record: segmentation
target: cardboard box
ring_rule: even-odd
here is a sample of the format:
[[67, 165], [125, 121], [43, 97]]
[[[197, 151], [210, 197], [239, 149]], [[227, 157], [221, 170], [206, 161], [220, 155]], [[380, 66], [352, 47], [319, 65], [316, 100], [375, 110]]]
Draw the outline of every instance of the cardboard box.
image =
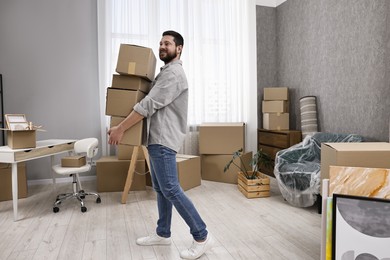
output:
[[[130, 164], [130, 160], [119, 160], [114, 156], [109, 156], [107, 157], [102, 157], [98, 160], [96, 162], [97, 188], [97, 192], [123, 192], [126, 181]], [[136, 163], [135, 173], [134, 175], [132, 184], [130, 188], [131, 191], [140, 190], [145, 190], [146, 188], [145, 178], [146, 168], [146, 164], [145, 160], [138, 160]]]
[[[116, 146], [116, 150], [117, 158], [120, 160], [131, 160], [133, 150], [135, 146], [131, 145], [124, 145], [120, 144]], [[137, 160], [145, 160], [145, 157], [142, 149], [139, 149]]]
[[[0, 201], [12, 200], [12, 165], [7, 163], [0, 163]], [[27, 185], [26, 170], [26, 164], [24, 163], [18, 163], [17, 165], [18, 177], [18, 198], [26, 198], [27, 196], [28, 189]]]
[[390, 143], [384, 142], [359, 142], [355, 143], [321, 143], [321, 179], [329, 179], [329, 166], [348, 166], [357, 167], [380, 168], [390, 168]]
[[289, 113], [263, 113], [263, 128], [267, 130], [288, 130], [289, 128]]
[[117, 64], [116, 70], [119, 74], [132, 75], [142, 77], [151, 81], [154, 80], [156, 64], [156, 58], [151, 48], [144, 47], [135, 45], [125, 44], [121, 44], [120, 47]]
[[289, 100], [288, 89], [287, 87], [271, 87], [269, 88], [264, 88], [264, 93], [263, 100]]
[[36, 130], [17, 130], [13, 131], [9, 130], [7, 132], [7, 144], [10, 148], [14, 149], [18, 149], [35, 148], [36, 146]]
[[[201, 155], [201, 171], [202, 179], [205, 180], [220, 182], [227, 183], [238, 184], [238, 173], [240, 170], [232, 164], [228, 171], [224, 172], [224, 168], [227, 163], [232, 159], [232, 155]], [[234, 162], [238, 165], [244, 165], [248, 170], [253, 168], [249, 165], [252, 157], [252, 152], [248, 152], [241, 156], [243, 163], [241, 162], [240, 158], [236, 158]]]
[[67, 156], [62, 158], [61, 159], [61, 166], [64, 167], [80, 167], [86, 165], [86, 156]]
[[177, 154], [176, 159], [178, 176], [180, 185], [184, 191], [188, 190], [190, 189], [201, 185], [201, 161], [199, 156], [185, 155], [181, 154]]
[[241, 123], [205, 123], [200, 125], [199, 132], [199, 150], [200, 154], [228, 154], [230, 155], [242, 148], [245, 152], [245, 123], [239, 122]]
[[124, 117], [128, 116], [133, 109], [134, 105], [144, 98], [145, 94], [140, 91], [126, 90], [110, 88], [107, 88], [106, 103], [106, 115]]
[[289, 111], [289, 102], [285, 100], [263, 100], [262, 103], [262, 113], [288, 113]]
[[[123, 136], [120, 142], [120, 144], [132, 145], [137, 146], [142, 144], [143, 128], [143, 120], [139, 121], [137, 124], [125, 131]], [[117, 125], [125, 119], [124, 117], [111, 117], [111, 121], [110, 126], [112, 127]]]
[[[186, 191], [197, 186], [201, 185], [201, 161], [199, 156], [177, 154], [176, 159], [177, 165], [178, 177], [180, 185], [184, 191]], [[146, 186], [152, 186], [152, 183], [150, 173], [146, 177]]]
[[138, 90], [147, 93], [150, 91], [151, 84], [148, 80], [142, 79], [144, 78], [128, 75], [122, 75], [114, 74], [113, 76], [111, 88], [123, 89], [132, 90]]

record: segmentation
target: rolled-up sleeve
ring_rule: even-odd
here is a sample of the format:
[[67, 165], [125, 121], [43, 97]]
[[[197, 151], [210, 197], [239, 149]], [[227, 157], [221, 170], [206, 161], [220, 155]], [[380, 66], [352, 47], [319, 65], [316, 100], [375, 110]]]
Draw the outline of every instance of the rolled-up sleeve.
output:
[[182, 87], [187, 85], [182, 83], [183, 79], [181, 79], [174, 72], [162, 74], [160, 78], [156, 82], [147, 96], [134, 106], [134, 110], [140, 114], [145, 117], [149, 117], [155, 113], [158, 110], [168, 105], [178, 97], [185, 89]]

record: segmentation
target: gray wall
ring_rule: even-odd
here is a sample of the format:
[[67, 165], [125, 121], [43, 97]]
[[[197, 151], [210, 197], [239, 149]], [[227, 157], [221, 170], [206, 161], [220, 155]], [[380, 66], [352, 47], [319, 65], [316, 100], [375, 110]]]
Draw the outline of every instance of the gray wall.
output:
[[[313, 95], [317, 96], [319, 118], [319, 130], [325, 132], [348, 133], [354, 133], [362, 135], [368, 140], [377, 141], [389, 141], [390, 97], [390, 1], [384, 0], [288, 0], [275, 9], [276, 15], [276, 24], [275, 28], [276, 38], [274, 45], [276, 49], [276, 77], [275, 86], [286, 86], [291, 89], [290, 122], [290, 129], [300, 129], [299, 102], [300, 98], [307, 95]], [[264, 33], [268, 36], [274, 25], [268, 25], [265, 29], [261, 29], [262, 15], [269, 16], [268, 8], [257, 6], [257, 22], [258, 34]], [[263, 47], [258, 47], [258, 59], [270, 55]], [[258, 77], [264, 73], [261, 69], [264, 65], [258, 69]], [[271, 59], [269, 67], [274, 67], [275, 62]], [[260, 97], [263, 90], [259, 84]], [[271, 47], [271, 57], [275, 51]]]
[[[28, 120], [43, 126], [48, 132], [40, 132], [36, 135], [38, 140], [49, 139], [79, 139], [87, 137], [95, 137], [100, 138], [100, 124], [97, 49], [97, 4], [95, 0], [70, 1], [56, 0], [8, 0], [0, 2], [0, 74], [3, 74], [5, 113], [13, 114], [18, 113], [26, 114]], [[27, 164], [28, 179], [45, 179], [50, 178], [49, 158], [32, 161]]]
[[263, 90], [265, 87], [276, 86], [277, 84], [277, 58], [276, 35], [276, 8], [270, 7], [263, 7], [257, 6], [256, 11], [256, 26], [257, 56], [257, 82], [259, 91], [257, 95], [258, 97], [258, 127], [261, 127], [262, 123], [262, 117], [261, 104], [263, 97]]

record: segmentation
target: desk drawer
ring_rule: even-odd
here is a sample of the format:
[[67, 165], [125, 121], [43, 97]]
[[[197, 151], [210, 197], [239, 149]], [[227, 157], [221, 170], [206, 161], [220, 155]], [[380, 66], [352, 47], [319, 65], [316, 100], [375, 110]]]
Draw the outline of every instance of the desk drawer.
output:
[[20, 151], [15, 153], [15, 161], [21, 161], [33, 158], [37, 158], [45, 156], [50, 154], [54, 154], [62, 152], [67, 151], [73, 150], [74, 145], [74, 141], [69, 143], [61, 144], [50, 146], [41, 147], [27, 150]]

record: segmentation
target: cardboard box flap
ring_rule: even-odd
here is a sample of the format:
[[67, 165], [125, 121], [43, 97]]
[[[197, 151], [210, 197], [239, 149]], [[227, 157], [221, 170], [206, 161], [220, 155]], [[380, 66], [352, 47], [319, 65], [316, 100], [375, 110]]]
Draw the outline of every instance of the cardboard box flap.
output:
[[245, 124], [244, 122], [240, 122], [234, 123], [236, 122], [230, 123], [214, 123], [208, 122], [210, 123], [203, 123], [202, 122], [201, 127], [227, 127], [225, 126], [232, 127], [236, 126], [239, 127], [244, 126]]
[[384, 142], [359, 142], [355, 143], [323, 143], [323, 145], [325, 145], [334, 149], [338, 151], [388, 151], [390, 148], [390, 143]]

